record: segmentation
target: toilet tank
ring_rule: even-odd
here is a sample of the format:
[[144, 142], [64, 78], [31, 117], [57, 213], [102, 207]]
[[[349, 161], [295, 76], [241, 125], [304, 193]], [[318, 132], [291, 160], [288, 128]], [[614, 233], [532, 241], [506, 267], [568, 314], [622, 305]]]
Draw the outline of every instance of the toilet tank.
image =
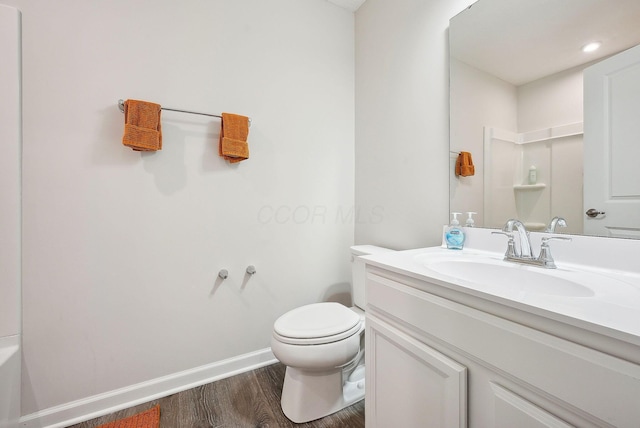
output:
[[359, 308], [364, 310], [366, 301], [365, 294], [365, 262], [357, 257], [364, 255], [371, 255], [394, 251], [386, 248], [370, 245], [359, 245], [350, 247], [351, 252], [352, 274], [352, 284], [353, 304]]

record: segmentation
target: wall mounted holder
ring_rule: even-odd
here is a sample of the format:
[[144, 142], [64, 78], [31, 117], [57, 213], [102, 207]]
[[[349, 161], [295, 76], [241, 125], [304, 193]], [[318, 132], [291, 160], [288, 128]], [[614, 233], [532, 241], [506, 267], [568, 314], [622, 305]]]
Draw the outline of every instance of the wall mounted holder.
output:
[[[219, 115], [206, 113], [190, 111], [186, 110], [169, 108], [165, 107], [161, 107], [161, 110], [177, 112], [191, 114], [206, 116], [220, 118], [223, 116]], [[118, 107], [121, 112], [124, 113], [124, 101], [125, 100], [122, 99], [118, 100]], [[249, 126], [251, 126], [251, 118], [248, 118]]]

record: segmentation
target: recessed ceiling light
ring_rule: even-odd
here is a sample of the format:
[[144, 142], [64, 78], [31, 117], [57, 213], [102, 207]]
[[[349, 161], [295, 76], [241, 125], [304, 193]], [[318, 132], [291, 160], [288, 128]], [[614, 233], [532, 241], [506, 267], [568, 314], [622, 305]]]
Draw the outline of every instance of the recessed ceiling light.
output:
[[592, 52], [596, 50], [601, 46], [601, 42], [591, 42], [582, 47], [582, 51], [586, 53]]

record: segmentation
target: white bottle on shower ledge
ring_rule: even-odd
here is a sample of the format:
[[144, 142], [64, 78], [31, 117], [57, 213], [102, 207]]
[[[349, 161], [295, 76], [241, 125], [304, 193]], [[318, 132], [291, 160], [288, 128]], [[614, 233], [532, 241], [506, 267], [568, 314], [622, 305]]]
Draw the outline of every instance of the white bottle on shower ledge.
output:
[[537, 169], [533, 164], [529, 169], [528, 179], [528, 183], [532, 185], [537, 183]]

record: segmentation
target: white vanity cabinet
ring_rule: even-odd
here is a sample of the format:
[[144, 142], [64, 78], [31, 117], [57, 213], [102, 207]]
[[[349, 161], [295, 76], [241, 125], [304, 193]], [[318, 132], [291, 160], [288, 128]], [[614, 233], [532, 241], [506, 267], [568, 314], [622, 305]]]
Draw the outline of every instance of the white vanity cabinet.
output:
[[[386, 427], [466, 427], [467, 371], [465, 367], [421, 341], [415, 339], [387, 323], [380, 318], [368, 317], [366, 334], [368, 358], [366, 365], [367, 393], [366, 419], [367, 426]], [[373, 412], [369, 415], [370, 403], [376, 403], [371, 408]], [[424, 424], [429, 420], [429, 425]]]
[[[538, 315], [524, 314], [518, 308], [472, 295], [392, 269], [367, 265], [366, 356], [366, 425], [373, 428], [402, 427], [536, 428], [541, 427], [640, 427], [640, 348], [636, 360], [594, 349], [584, 343], [600, 343], [615, 347], [615, 339], [585, 338], [594, 334]], [[620, 344], [626, 354], [633, 354], [626, 344]]]

